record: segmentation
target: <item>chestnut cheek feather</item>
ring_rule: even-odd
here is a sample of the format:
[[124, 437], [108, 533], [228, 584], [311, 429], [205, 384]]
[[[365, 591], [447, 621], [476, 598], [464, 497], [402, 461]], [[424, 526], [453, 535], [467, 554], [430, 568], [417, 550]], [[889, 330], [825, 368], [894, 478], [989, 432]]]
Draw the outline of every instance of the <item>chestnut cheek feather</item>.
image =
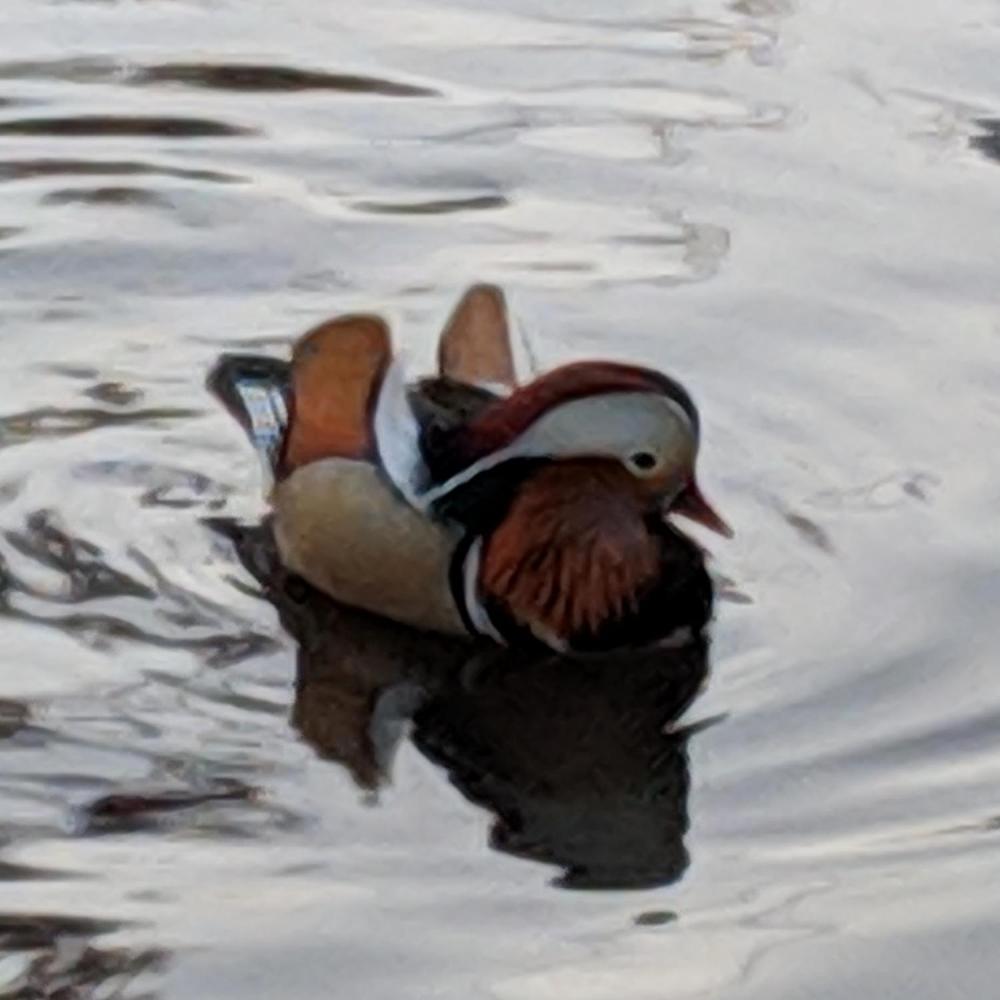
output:
[[534, 626], [563, 638], [582, 633], [597, 634], [603, 625], [616, 619], [634, 607], [643, 588], [656, 578], [659, 568], [659, 544], [644, 525], [643, 508], [627, 473], [609, 462], [545, 468], [522, 486], [506, 517], [485, 543], [479, 583], [485, 596], [500, 602], [521, 625]]

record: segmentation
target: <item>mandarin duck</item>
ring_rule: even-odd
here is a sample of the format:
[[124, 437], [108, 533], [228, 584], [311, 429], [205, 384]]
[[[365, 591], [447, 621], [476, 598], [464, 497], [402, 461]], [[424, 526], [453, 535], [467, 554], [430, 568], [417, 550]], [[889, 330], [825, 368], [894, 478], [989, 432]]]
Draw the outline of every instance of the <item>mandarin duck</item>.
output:
[[296, 341], [289, 361], [242, 354], [223, 354], [210, 373], [207, 385], [245, 429], [274, 480], [270, 495], [277, 549], [287, 568], [336, 600], [426, 631], [486, 638], [506, 646], [544, 646], [563, 654], [601, 653], [661, 644], [682, 631], [699, 631], [711, 616], [712, 588], [700, 549], [671, 520], [680, 514], [728, 536], [729, 528], [703, 496], [695, 476], [700, 417], [690, 395], [677, 381], [655, 370], [609, 361], [581, 361], [557, 367], [521, 385], [517, 381], [503, 293], [493, 286], [477, 285], [463, 296], [440, 337], [437, 375], [408, 383], [384, 321], [373, 315], [348, 315], [322, 323]]

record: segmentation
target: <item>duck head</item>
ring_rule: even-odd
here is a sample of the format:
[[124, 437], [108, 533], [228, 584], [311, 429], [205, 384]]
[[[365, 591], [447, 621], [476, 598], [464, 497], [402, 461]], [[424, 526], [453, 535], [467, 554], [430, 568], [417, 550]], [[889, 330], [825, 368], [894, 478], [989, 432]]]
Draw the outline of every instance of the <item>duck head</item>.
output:
[[544, 466], [562, 466], [562, 479], [570, 482], [576, 469], [582, 489], [599, 468], [646, 508], [685, 517], [729, 538], [733, 532], [700, 490], [695, 471], [700, 439], [699, 414], [689, 394], [678, 381], [651, 369], [608, 362], [578, 362], [555, 369], [483, 409], [476, 417], [455, 431], [431, 462], [439, 484], [427, 493], [426, 501], [441, 510], [460, 510], [463, 498], [495, 491], [506, 481], [517, 484]]
[[700, 491], [695, 472], [700, 433], [697, 410], [685, 389], [671, 378], [649, 369], [604, 362], [584, 362], [560, 367], [488, 405], [451, 435], [434, 460], [438, 485], [424, 496], [434, 514], [464, 524], [472, 541], [463, 569], [465, 604], [475, 629], [504, 641], [527, 632], [559, 652], [593, 652], [660, 641], [682, 628], [699, 630], [709, 618], [713, 596], [699, 547], [668, 522], [671, 515], [684, 515], [727, 537], [731, 530]]

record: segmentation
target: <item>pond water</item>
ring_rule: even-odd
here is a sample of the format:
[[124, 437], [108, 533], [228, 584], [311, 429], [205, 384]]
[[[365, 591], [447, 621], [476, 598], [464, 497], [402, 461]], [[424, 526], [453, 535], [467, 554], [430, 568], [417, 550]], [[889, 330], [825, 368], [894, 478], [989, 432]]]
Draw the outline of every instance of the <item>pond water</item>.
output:
[[[634, 1000], [993, 996], [996, 976], [1000, 690], [994, 658], [1000, 631], [1000, 479], [990, 443], [1000, 440], [1000, 8], [994, 0], [735, 0], [538, 0], [323, 3], [312, 0], [5, 0], [0, 35], [0, 599], [0, 995], [9, 997], [404, 998]], [[383, 310], [412, 357], [429, 363], [437, 330], [461, 288], [475, 279], [501, 282], [538, 365], [600, 355], [659, 365], [688, 383], [706, 418], [702, 478], [738, 536], [711, 549], [722, 590], [711, 646], [676, 649], [667, 675], [638, 661], [607, 671], [462, 661], [455, 649], [349, 617], [317, 638], [310, 595], [275, 588], [260, 538], [231, 526], [261, 517], [260, 472], [238, 429], [203, 391], [203, 374], [221, 350], [281, 351], [315, 320], [357, 308]]]

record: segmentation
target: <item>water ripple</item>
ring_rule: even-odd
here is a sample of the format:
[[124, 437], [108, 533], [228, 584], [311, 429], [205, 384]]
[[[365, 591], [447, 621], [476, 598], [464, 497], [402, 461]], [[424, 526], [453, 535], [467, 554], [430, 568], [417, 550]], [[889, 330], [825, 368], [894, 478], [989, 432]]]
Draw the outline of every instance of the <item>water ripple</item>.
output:
[[98, 57], [78, 57], [60, 60], [13, 62], [0, 65], [0, 79], [51, 79], [77, 83], [107, 83], [133, 85], [177, 84], [214, 90], [256, 92], [281, 92], [324, 91], [397, 97], [438, 97], [440, 92], [428, 87], [364, 74], [315, 70], [287, 66], [224, 62], [188, 63], [182, 62], [144, 65]]
[[75, 116], [28, 118], [0, 121], [0, 135], [79, 137], [107, 136], [124, 137], [159, 137], [175, 139], [245, 136], [257, 134], [257, 130], [199, 117], [111, 115], [88, 114]]
[[975, 135], [969, 140], [972, 147], [985, 155], [989, 159], [1000, 162], [1000, 118], [981, 118], [977, 122], [978, 127], [983, 130], [980, 134]]
[[441, 199], [425, 201], [397, 202], [369, 200], [356, 202], [352, 205], [356, 210], [373, 214], [400, 215], [442, 215], [466, 212], [486, 211], [506, 207], [511, 203], [503, 195], [482, 195], [464, 198]]
[[53, 946], [62, 936], [95, 936], [119, 930], [123, 926], [120, 922], [52, 914], [36, 914], [32, 915], [0, 913], [0, 942], [12, 950], [35, 950]]
[[289, 67], [230, 63], [214, 64], [174, 63], [141, 68], [128, 75], [128, 82], [145, 84], [176, 83], [203, 88], [255, 92], [293, 92], [314, 90], [398, 97], [437, 97], [439, 92], [427, 87], [370, 76], [350, 73], [335, 73]]
[[9, 1000], [32, 1000], [43, 998], [151, 996], [146, 991], [139, 995], [133, 991], [137, 981], [161, 970], [167, 956], [162, 950], [99, 946], [94, 942], [100, 937], [124, 929], [127, 924], [90, 918], [53, 914], [21, 915], [0, 915], [0, 944], [16, 958], [5, 964], [0, 976], [0, 989]]
[[184, 180], [231, 184], [243, 182], [244, 178], [234, 174], [204, 169], [196, 169], [130, 160], [114, 160], [43, 158], [42, 159], [0, 160], [0, 181], [18, 181], [57, 176], [106, 176], [151, 175]]
[[[197, 655], [207, 667], [220, 668], [274, 649], [276, 644], [271, 635], [230, 608], [175, 582], [151, 559], [133, 547], [127, 554], [130, 563], [115, 567], [101, 547], [66, 530], [53, 511], [41, 510], [29, 514], [23, 528], [5, 530], [1, 536], [7, 545], [6, 558], [0, 560], [0, 615], [9, 619], [54, 628], [95, 648], [106, 648], [110, 643], [129, 642], [152, 648], [186, 650]], [[105, 611], [108, 601], [131, 601], [132, 613]], [[44, 580], [37, 580], [39, 567], [49, 574]], [[146, 605], [150, 612], [137, 613], [140, 605]]]
[[0, 449], [44, 437], [67, 437], [110, 426], [134, 425], [161, 426], [166, 422], [186, 420], [198, 415], [200, 411], [182, 408], [157, 407], [118, 411], [82, 407], [68, 408], [45, 406], [22, 412], [0, 417]]
[[105, 186], [89, 189], [66, 188], [47, 193], [41, 200], [45, 205], [71, 205], [75, 204], [98, 207], [138, 207], [164, 209], [171, 209], [172, 205], [168, 199], [159, 193], [141, 188], [125, 186]]

